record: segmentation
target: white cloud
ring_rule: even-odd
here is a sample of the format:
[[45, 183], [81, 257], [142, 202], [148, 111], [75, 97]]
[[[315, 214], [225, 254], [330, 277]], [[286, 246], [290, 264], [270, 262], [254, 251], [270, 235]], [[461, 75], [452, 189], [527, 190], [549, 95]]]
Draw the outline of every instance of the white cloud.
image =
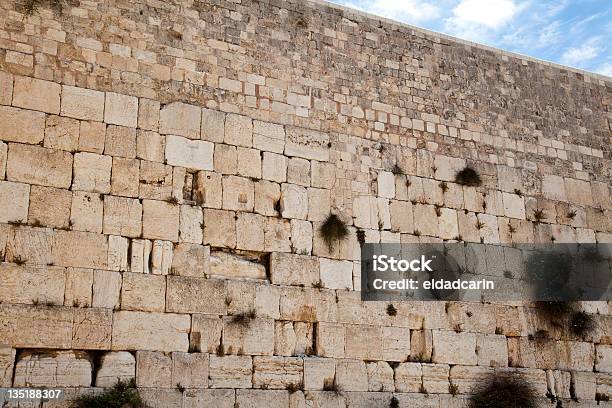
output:
[[594, 70], [596, 71], [595, 72], [611, 77], [612, 77], [612, 62], [608, 62], [603, 64]]
[[519, 10], [521, 8], [511, 0], [462, 0], [453, 10], [453, 19], [460, 22], [478, 24], [493, 29], [500, 28], [511, 20]]
[[384, 17], [408, 23], [414, 23], [434, 19], [440, 17], [440, 9], [435, 5], [426, 1], [420, 0], [375, 0], [355, 3], [345, 3], [347, 6], [359, 9]]
[[581, 67], [585, 65], [584, 63], [599, 56], [602, 49], [599, 44], [599, 37], [592, 37], [581, 45], [576, 47], [570, 47], [562, 54], [561, 59], [562, 63], [572, 66]]

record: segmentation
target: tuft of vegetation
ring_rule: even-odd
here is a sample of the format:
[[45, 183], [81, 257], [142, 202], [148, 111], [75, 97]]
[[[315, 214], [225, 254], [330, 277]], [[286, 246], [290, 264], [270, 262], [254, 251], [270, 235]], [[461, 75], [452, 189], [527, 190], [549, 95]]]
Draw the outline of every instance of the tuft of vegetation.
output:
[[418, 237], [422, 235], [421, 234], [420, 230], [416, 229], [413, 231], [413, 235]]
[[595, 396], [595, 400], [598, 404], [599, 406], [599, 402], [607, 402], [610, 400], [608, 395], [604, 393], [601, 393], [597, 392]]
[[478, 389], [474, 395], [470, 398], [469, 404], [469, 408], [537, 408], [537, 391], [530, 384], [519, 378], [508, 375], [497, 375], [488, 379], [482, 387]]
[[218, 357], [222, 357], [225, 356], [225, 349], [223, 344], [219, 344], [216, 349], [216, 354]]
[[434, 207], [435, 212], [437, 217], [440, 217], [441, 215], [441, 205], [437, 204], [435, 204]]
[[582, 337], [588, 334], [593, 332], [596, 328], [596, 322], [593, 316], [582, 311], [576, 311], [571, 314], [569, 324], [569, 329], [571, 333], [577, 336]]
[[538, 223], [545, 219], [545, 215], [543, 209], [535, 209], [533, 212], [533, 216], [535, 220], [536, 223]]
[[386, 311], [389, 316], [396, 316], [397, 314], [397, 310], [393, 304], [388, 304], [386, 310]]
[[467, 166], [455, 174], [455, 181], [459, 184], [467, 186], [480, 186], [482, 183], [480, 176], [476, 170], [471, 167]]
[[523, 192], [519, 189], [514, 189], [514, 193], [520, 197], [524, 196], [523, 195]]
[[24, 6], [24, 10], [26, 15], [30, 16], [37, 12], [40, 7], [47, 5], [59, 13], [63, 12], [63, 7], [65, 3], [65, 0], [26, 0]]
[[571, 334], [581, 338], [584, 338], [593, 332], [597, 327], [597, 323], [594, 316], [576, 308], [576, 304], [572, 302], [550, 301], [541, 301], [536, 303], [537, 311], [539, 315], [546, 319], [554, 326], [561, 329], [565, 329]]
[[290, 383], [286, 385], [286, 390], [290, 393], [288, 394], [292, 394], [304, 388], [302, 383]]
[[349, 231], [347, 227], [343, 221], [335, 214], [330, 214], [326, 219], [319, 229], [320, 234], [324, 240], [330, 252], [334, 250], [335, 243], [345, 239], [348, 235]]
[[439, 183], [439, 186], [442, 191], [443, 194], [447, 192], [449, 188], [446, 182], [443, 181]]
[[403, 169], [396, 163], [391, 170], [391, 172], [395, 175], [403, 175], [405, 174]]
[[15, 256], [13, 259], [13, 263], [14, 263], [19, 266], [24, 265], [26, 263], [26, 259], [25, 259], [20, 256]]
[[320, 278], [317, 282], [313, 283], [312, 282], [312, 287], [316, 289], [322, 289], [324, 287], [323, 283], [321, 279]]
[[366, 239], [366, 234], [364, 230], [362, 229], [358, 229], [356, 232], [358, 242], [362, 247], [365, 243]]
[[232, 323], [241, 325], [246, 326], [250, 325], [251, 321], [252, 320], [256, 318], [256, 313], [255, 309], [252, 309], [247, 312], [240, 313], [232, 316]]
[[476, 228], [477, 230], [481, 230], [485, 225], [482, 221], [478, 220], [476, 223]]
[[577, 213], [575, 210], [572, 210], [568, 212], [566, 216], [568, 219], [572, 220], [576, 217]]
[[516, 232], [516, 228], [513, 225], [509, 224], [508, 225], [508, 230], [510, 234], [514, 234]]
[[456, 396], [458, 393], [458, 386], [455, 384], [451, 384], [453, 383], [449, 384], [449, 392], [452, 396]]
[[177, 390], [182, 394], [184, 393], [186, 389], [181, 383], [177, 383], [176, 386]]
[[392, 396], [389, 407], [392, 408], [400, 408], [399, 401], [395, 396]]
[[179, 202], [178, 198], [174, 196], [170, 196], [170, 197], [166, 199], [166, 202], [171, 203], [169, 204], [177, 205]]
[[323, 390], [325, 391], [329, 391], [339, 393], [340, 389], [337, 383], [332, 379], [326, 378], [328, 379], [324, 379]]
[[127, 381], [118, 380], [117, 384], [101, 393], [95, 394], [89, 394], [78, 397], [75, 402], [76, 408], [144, 408], [145, 406], [140, 397], [136, 388], [135, 381], [134, 379]]

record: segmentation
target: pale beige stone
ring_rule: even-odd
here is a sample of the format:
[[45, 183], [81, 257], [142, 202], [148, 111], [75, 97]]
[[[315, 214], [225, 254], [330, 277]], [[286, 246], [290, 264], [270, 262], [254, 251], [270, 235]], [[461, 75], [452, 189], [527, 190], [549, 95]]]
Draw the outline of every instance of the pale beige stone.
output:
[[255, 183], [254, 200], [254, 209], [257, 213], [268, 216], [275, 216], [279, 214], [280, 206], [280, 199], [281, 195], [280, 190], [280, 185], [276, 183], [265, 180], [260, 180]]
[[224, 356], [210, 355], [209, 383], [210, 388], [252, 388], [252, 375], [253, 365], [251, 356], [246, 356], [228, 355]]
[[422, 369], [420, 363], [407, 362], [405, 363], [401, 363], [394, 369], [395, 390], [398, 392], [413, 392], [411, 393], [421, 392], [422, 382]]
[[336, 168], [333, 164], [329, 163], [321, 162], [313, 160], [311, 163], [311, 183], [313, 187], [330, 189], [334, 187], [336, 176]]
[[413, 208], [411, 202], [391, 200], [389, 206], [391, 227], [392, 231], [395, 231], [403, 233], [411, 233], [414, 231]]
[[246, 148], [242, 147], [237, 147], [237, 167], [236, 174], [244, 177], [261, 178], [261, 155], [259, 150]]
[[159, 132], [162, 134], [167, 134], [183, 136], [190, 139], [200, 139], [201, 110], [198, 106], [190, 105], [180, 102], [173, 102], [162, 107], [159, 116]]
[[255, 120], [253, 123], [253, 146], [260, 150], [282, 154], [284, 149], [285, 131], [282, 125]]
[[304, 360], [304, 390], [322, 390], [326, 387], [324, 386], [333, 384], [335, 375], [335, 363], [334, 359], [305, 357]]
[[508, 351], [506, 338], [504, 335], [478, 334], [477, 337], [476, 344], [478, 360], [478, 365], [490, 367], [506, 367], [508, 364]]
[[311, 254], [312, 250], [313, 234], [313, 228], [310, 222], [301, 220], [293, 219], [291, 222], [291, 243], [293, 252], [298, 254], [307, 255]]
[[236, 224], [237, 238], [237, 243], [236, 248], [246, 250], [258, 251], [262, 252], [264, 248], [264, 239], [265, 219], [262, 215], [241, 212], [237, 214]]
[[4, 179], [5, 177], [6, 171], [6, 167], [8, 152], [8, 146], [7, 144], [0, 141], [0, 179]]
[[45, 348], [68, 349], [72, 348], [73, 309], [66, 307], [45, 307], [26, 305], [18, 305], [0, 304], [0, 325], [3, 329], [0, 333], [0, 343], [16, 348]]
[[330, 141], [328, 133], [302, 128], [286, 126], [286, 135], [285, 156], [298, 157], [325, 162], [329, 161], [329, 149], [328, 145]]
[[287, 157], [277, 154], [263, 151], [262, 168], [262, 179], [283, 183], [287, 180]]
[[0, 387], [11, 387], [13, 378], [13, 370], [15, 359], [16, 354], [16, 350], [13, 348], [5, 346], [0, 346]]
[[47, 117], [45, 130], [44, 147], [69, 151], [69, 152], [73, 152], [77, 150], [79, 143], [80, 122], [78, 120], [57, 116], [51, 115]]
[[31, 146], [19, 144], [11, 144], [9, 148], [6, 175], [8, 180], [25, 182], [25, 183], [62, 188], [69, 188], [72, 181], [72, 170], [73, 158], [71, 154], [64, 151], [48, 149], [36, 146]]
[[555, 175], [547, 175], [549, 174], [543, 176], [542, 183], [542, 194], [547, 198], [560, 201], [567, 201], [565, 185], [563, 178], [559, 176]]
[[145, 160], [156, 162], [163, 163], [165, 159], [166, 141], [166, 137], [156, 132], [143, 130], [138, 129], [136, 135], [136, 157]]
[[362, 195], [354, 198], [353, 205], [353, 211], [354, 225], [359, 228], [378, 229], [378, 224], [379, 220], [378, 215], [378, 207], [376, 198], [374, 197]]
[[106, 353], [101, 357], [99, 369], [96, 373], [95, 383], [96, 387], [112, 387], [119, 381], [128, 382], [131, 380], [136, 378], [136, 361], [134, 357], [130, 352], [122, 351], [118, 352], [110, 352]]
[[93, 277], [93, 292], [92, 305], [95, 307], [100, 307], [114, 309], [119, 307], [120, 303], [120, 296], [122, 281], [122, 276], [120, 273], [116, 272], [101, 270], [95, 270]]
[[83, 120], [91, 120], [100, 122], [103, 120], [105, 96], [104, 92], [64, 85], [62, 86], [61, 109], [61, 115]]
[[183, 313], [217, 314], [221, 315], [226, 313], [226, 284], [224, 280], [209, 279], [205, 279], [197, 277], [169, 276], [167, 279], [166, 310], [170, 312]]
[[394, 378], [394, 372], [387, 362], [383, 361], [377, 362], [369, 362], [366, 364], [368, 379], [368, 385], [369, 391], [395, 391]]
[[163, 239], [173, 241], [178, 241], [179, 213], [180, 206], [174, 204], [161, 201], [151, 200], [143, 200], [143, 237], [151, 239]]
[[172, 384], [180, 384], [180, 386], [187, 388], [208, 388], [209, 354], [199, 353], [172, 352]]
[[488, 367], [465, 366], [459, 365], [455, 365], [450, 368], [450, 381], [456, 388], [457, 393], [462, 394], [471, 394], [473, 390], [478, 388], [492, 376], [495, 369]]
[[308, 221], [324, 221], [330, 213], [331, 209], [331, 194], [330, 190], [313, 188], [308, 188]]
[[52, 247], [54, 242], [54, 234], [53, 230], [46, 228], [20, 227], [5, 230], [3, 240], [6, 248], [5, 255], [6, 261], [17, 263], [21, 260], [31, 264], [46, 265], [54, 263], [52, 251]]
[[145, 311], [156, 312], [163, 312], [165, 309], [166, 280], [164, 276], [148, 274], [130, 273], [125, 272], [123, 276], [121, 288], [121, 310], [128, 310]]
[[247, 258], [220, 251], [214, 251], [210, 257], [210, 269], [209, 276], [214, 277], [238, 278], [261, 279], [266, 279], [266, 269], [263, 264], [247, 259]]
[[222, 112], [204, 108], [202, 109], [201, 130], [201, 139], [217, 143], [223, 142], [224, 136], [225, 118], [225, 114]]
[[592, 192], [590, 183], [586, 181], [568, 178], [565, 178], [565, 187], [567, 198], [569, 202], [583, 205], [588, 206], [592, 206], [594, 201], [593, 200]]
[[235, 248], [236, 242], [235, 213], [231, 211], [218, 210], [205, 208], [204, 211], [204, 244], [208, 244], [215, 247], [220, 247]]
[[136, 137], [137, 133], [136, 129], [123, 126], [108, 125], [107, 127], [105, 140], [104, 155], [129, 158], [136, 158], [137, 146]]
[[139, 351], [136, 354], [136, 386], [145, 388], [152, 387], [174, 387], [177, 385], [172, 383], [172, 362], [171, 355], [164, 353], [152, 351]]
[[16, 76], [14, 80], [13, 99], [12, 104], [17, 107], [45, 112], [52, 114], [59, 114], [60, 110], [60, 100], [61, 86], [53, 82], [28, 77]]
[[437, 363], [472, 365], [477, 365], [476, 344], [476, 336], [472, 333], [465, 333], [467, 332], [458, 333], [447, 331], [434, 330], [433, 333], [433, 349], [432, 362]]
[[79, 151], [102, 154], [104, 150], [106, 131], [106, 124], [99, 122], [80, 121], [79, 138]]
[[413, 207], [414, 213], [414, 222], [415, 230], [418, 230], [421, 234], [431, 236], [438, 236], [439, 228], [437, 215], [435, 209], [434, 205], [428, 205], [418, 204]]
[[128, 271], [128, 253], [130, 249], [130, 243], [128, 238], [114, 235], [109, 235], [108, 240], [108, 264], [107, 269], [115, 271]]
[[136, 159], [130, 159], [115, 157], [112, 160], [111, 183], [111, 194], [119, 196], [134, 197], [138, 197], [139, 193], [139, 185], [140, 161]]
[[20, 355], [15, 367], [13, 386], [18, 387], [90, 387], [92, 380], [92, 363], [88, 356], [85, 352], [68, 350], [66, 351], [54, 351], [49, 353], [32, 351], [26, 351]]
[[72, 197], [72, 201], [70, 217], [70, 223], [73, 230], [102, 233], [103, 209], [103, 203], [99, 193], [91, 193], [79, 191], [75, 191]]
[[223, 209], [239, 211], [252, 211], [254, 207], [254, 184], [250, 179], [234, 176], [224, 176], [222, 180], [223, 186]]
[[220, 317], [216, 316], [196, 314], [193, 314], [191, 331], [190, 336], [190, 348], [192, 351], [206, 353], [216, 353], [217, 349], [221, 343], [222, 327], [222, 321]]
[[243, 408], [255, 408], [259, 407], [280, 408], [292, 406], [289, 401], [289, 393], [284, 390], [257, 390], [237, 390], [236, 394], [236, 404]]
[[288, 162], [287, 175], [287, 181], [290, 183], [300, 185], [307, 187], [310, 186], [310, 161], [304, 159], [298, 158], [290, 158]]
[[108, 156], [100, 155], [92, 153], [76, 153], [74, 159], [74, 177], [72, 186], [73, 190], [79, 190], [96, 192], [106, 194], [110, 192], [110, 187], [112, 164], [112, 158]]
[[173, 175], [172, 170], [172, 166], [166, 165], [161, 163], [145, 161], [141, 161], [140, 168], [140, 186], [139, 197], [141, 198], [159, 200], [169, 200], [172, 196], [172, 191], [173, 187], [172, 180]]
[[119, 311], [114, 314], [113, 320], [112, 349], [117, 350], [135, 349], [142, 350], [155, 350], [168, 352], [175, 351], [187, 351], [189, 344], [188, 335], [191, 323], [190, 315], [180, 315], [169, 313], [151, 313], [132, 311]]
[[317, 355], [322, 357], [345, 358], [346, 329], [342, 324], [319, 322], [316, 326], [316, 347]]
[[355, 360], [336, 360], [336, 375], [335, 382], [339, 390], [344, 391], [368, 391], [367, 369], [365, 364], [363, 361]]
[[450, 157], [441, 155], [436, 155], [434, 162], [436, 168], [435, 177], [440, 180], [449, 181], [454, 181], [456, 174], [466, 166], [466, 162], [465, 159], [459, 158]]
[[175, 246], [173, 251], [172, 268], [171, 270], [173, 274], [183, 276], [188, 276], [203, 277], [210, 272], [210, 247], [201, 245], [202, 244], [180, 243]]
[[223, 144], [216, 144], [214, 154], [214, 170], [219, 173], [226, 174], [236, 174], [238, 165], [237, 160], [237, 147]]
[[[76, 231], [57, 231], [56, 229], [52, 247], [52, 255], [56, 265], [89, 268], [106, 268], [107, 262], [108, 241], [106, 236], [95, 233], [82, 232]], [[75, 247], [79, 249], [78, 254], [74, 252]]]
[[382, 327], [382, 355], [384, 360], [389, 361], [406, 361], [410, 354], [411, 347], [410, 336], [410, 329], [406, 327]]
[[303, 359], [295, 357], [271, 356], [255, 356], [253, 359], [253, 388], [286, 389], [287, 386], [299, 386], [302, 384], [303, 370]]
[[149, 260], [149, 264], [150, 268], [148, 272], [145, 269], [145, 273], [151, 273], [159, 275], [168, 275], [171, 271], [173, 256], [173, 243], [169, 241], [159, 240], [154, 240], [152, 243]]
[[111, 196], [105, 196], [104, 203], [104, 213], [103, 230], [105, 234], [120, 235], [130, 237], [140, 237], [142, 229], [142, 212], [143, 206], [139, 200], [121, 197]]
[[45, 126], [45, 114], [40, 112], [24, 110], [7, 106], [0, 106], [0, 139], [7, 141], [12, 141], [21, 143], [36, 144], [43, 142]]
[[428, 393], [447, 393], [449, 390], [449, 381], [450, 369], [449, 365], [443, 364], [422, 364], [422, 376], [423, 388], [419, 392], [424, 390]]
[[26, 184], [16, 183], [5, 181], [0, 181], [0, 207], [4, 209], [0, 214], [0, 222], [6, 223], [13, 222], [25, 222], [28, 217], [28, 209], [30, 198], [30, 186]]
[[197, 206], [181, 205], [180, 207], [179, 222], [179, 237], [181, 242], [202, 243], [203, 237], [203, 229], [204, 225], [203, 220], [203, 213], [202, 208]]
[[516, 194], [507, 193], [503, 193], [503, 197], [504, 215], [507, 217], [521, 219], [525, 219], [526, 216], [525, 211], [524, 198]]
[[67, 268], [65, 281], [66, 281], [64, 301], [64, 306], [84, 307], [88, 307], [92, 305], [93, 272], [91, 269], [74, 268]]
[[214, 144], [210, 142], [198, 140], [190, 140], [180, 136], [168, 135], [166, 138], [165, 155], [167, 163], [174, 166], [181, 166], [187, 168], [198, 170], [213, 170], [213, 156]]
[[249, 117], [233, 114], [228, 114], [225, 119], [225, 131], [224, 142], [227, 144], [246, 147], [252, 147], [253, 141], [253, 126], [252, 121]]
[[346, 326], [346, 342], [345, 347], [346, 357], [351, 358], [367, 360], [380, 360], [382, 357], [382, 328], [379, 326], [370, 326], [362, 324], [355, 324]]
[[595, 371], [599, 372], [610, 373], [612, 372], [612, 346], [601, 344], [596, 346], [596, 350]]
[[13, 82], [14, 80], [12, 75], [6, 72], [0, 72], [0, 105], [10, 105], [12, 100], [13, 92]]
[[234, 353], [252, 355], [274, 355], [274, 320], [272, 319], [257, 317], [253, 318], [247, 314], [244, 318], [242, 315], [228, 316], [223, 318], [223, 342], [226, 353]]
[[111, 124], [136, 128], [138, 117], [138, 98], [132, 96], [119, 94], [111, 92], [106, 92], [105, 99], [104, 122]]
[[458, 222], [457, 217], [457, 213], [455, 210], [447, 208], [440, 208], [440, 217], [438, 217], [438, 237], [444, 239], [456, 239], [459, 234]]
[[353, 283], [352, 275], [353, 269], [353, 263], [349, 261], [335, 260], [323, 258], [319, 258], [320, 268], [320, 277], [323, 287], [331, 289], [352, 289]]
[[313, 325], [309, 323], [303, 322], [275, 321], [275, 328], [274, 354], [286, 356], [303, 355], [308, 355], [313, 354]]
[[64, 268], [52, 267], [45, 267], [41, 268], [35, 267], [18, 266], [14, 264], [4, 263], [0, 265], [0, 301], [7, 303], [35, 303], [55, 305], [63, 305], [65, 285], [65, 272]]
[[[280, 207], [281, 213], [284, 218], [299, 219], [306, 219], [308, 215], [309, 205], [308, 192], [306, 188], [292, 184], [285, 183], [281, 185], [281, 190]], [[316, 213], [322, 216], [323, 211], [315, 211], [313, 202], [313, 213], [317, 219]]]
[[272, 253], [270, 257], [270, 276], [271, 282], [275, 284], [296, 285], [304, 285], [308, 287], [319, 281], [319, 261], [314, 257], [295, 254]]
[[157, 131], [159, 126], [160, 110], [160, 102], [153, 100], [142, 98], [139, 100], [138, 119], [138, 128], [150, 131]]

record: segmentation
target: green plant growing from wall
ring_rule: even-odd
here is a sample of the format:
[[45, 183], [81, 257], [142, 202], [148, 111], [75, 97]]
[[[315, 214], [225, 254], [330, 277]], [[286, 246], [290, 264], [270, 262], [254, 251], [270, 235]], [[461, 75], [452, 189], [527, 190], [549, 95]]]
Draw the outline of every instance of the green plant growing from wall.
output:
[[509, 375], [498, 375], [490, 377], [480, 388], [475, 390], [474, 394], [470, 399], [468, 407], [471, 408], [537, 408], [537, 392], [530, 384], [519, 378]]
[[482, 183], [480, 176], [476, 170], [471, 167], [467, 166], [461, 170], [456, 173], [455, 177], [455, 181], [459, 184], [467, 186], [480, 186]]
[[78, 408], [144, 408], [146, 407], [141, 398], [136, 387], [134, 379], [125, 382], [120, 380], [111, 388], [109, 388], [100, 393], [83, 395], [77, 398], [74, 405]]
[[343, 221], [335, 214], [329, 214], [324, 222], [319, 229], [319, 233], [323, 239], [327, 246], [330, 252], [334, 250], [336, 243], [341, 241], [345, 239], [349, 235], [349, 231], [347, 227]]
[[26, 14], [30, 16], [37, 12], [40, 7], [47, 5], [58, 12], [61, 13], [65, 4], [65, 0], [26, 0], [24, 6], [24, 10]]

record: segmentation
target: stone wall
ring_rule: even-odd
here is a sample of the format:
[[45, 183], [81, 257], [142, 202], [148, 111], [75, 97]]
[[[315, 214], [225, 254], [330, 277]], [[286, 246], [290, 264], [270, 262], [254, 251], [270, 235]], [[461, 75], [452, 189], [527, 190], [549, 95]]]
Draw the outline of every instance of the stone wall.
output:
[[[6, 0], [0, 4], [0, 300], [0, 386], [66, 387], [68, 397], [134, 377], [144, 399], [153, 407], [387, 407], [393, 397], [404, 407], [459, 407], [492, 372], [511, 372], [536, 386], [545, 406], [550, 406], [546, 394], [566, 400], [564, 406], [594, 406], [596, 394], [612, 395], [612, 319], [606, 302], [581, 305], [599, 323], [586, 338], [569, 335], [536, 314], [533, 304], [415, 302], [395, 303], [395, 316], [385, 302], [360, 302], [358, 229], [364, 231], [367, 242], [437, 242], [457, 240], [493, 243], [612, 242], [611, 171], [612, 83], [609, 79], [481, 47], [323, 3], [234, 0], [199, 1], [113, 0], [101, 2], [80, 0], [57, 12], [43, 6], [27, 17], [21, 4]], [[349, 224], [350, 236], [330, 249], [317, 231], [331, 212]], [[480, 188], [455, 184], [455, 172], [467, 165], [475, 167], [484, 179]], [[68, 406], [66, 402], [43, 402], [44, 407]], [[545, 340], [534, 335], [543, 329], [550, 334]]]

